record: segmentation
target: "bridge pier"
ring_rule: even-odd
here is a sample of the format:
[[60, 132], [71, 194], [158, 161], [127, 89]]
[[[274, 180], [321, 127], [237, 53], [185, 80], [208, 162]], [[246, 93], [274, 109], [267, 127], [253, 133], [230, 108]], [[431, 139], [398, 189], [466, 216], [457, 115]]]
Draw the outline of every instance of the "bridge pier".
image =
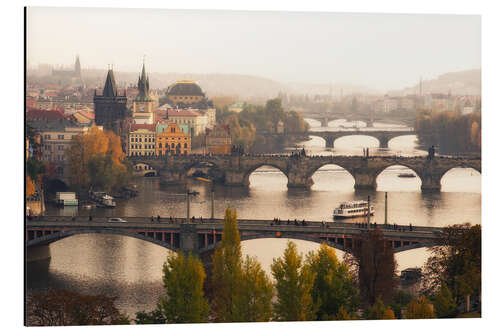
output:
[[376, 176], [371, 173], [353, 172], [352, 174], [355, 180], [355, 184], [354, 185], [355, 189], [366, 189], [375, 190], [377, 186], [376, 180]]
[[310, 189], [310, 188], [314, 183], [310, 175], [307, 174], [307, 170], [291, 170], [287, 175], [288, 180], [287, 187], [290, 188], [295, 188]]
[[249, 175], [242, 171], [237, 171], [229, 170], [225, 172], [224, 180], [224, 184], [230, 186], [248, 186], [249, 184]]
[[197, 225], [193, 223], [181, 223], [180, 226], [180, 233], [179, 231], [180, 239], [180, 250], [185, 253], [191, 253], [193, 254], [198, 253], [198, 242]]
[[440, 191], [441, 189], [441, 178], [432, 175], [428, 175], [424, 177], [421, 177], [422, 184], [421, 185], [421, 190], [424, 191]]
[[182, 184], [186, 182], [186, 176], [184, 172], [179, 172], [171, 170], [161, 170], [159, 174], [160, 176], [160, 183], [165, 184]]
[[334, 142], [336, 138], [334, 137], [326, 136], [328, 137], [323, 137], [325, 140], [325, 144], [326, 148], [334, 148]]
[[26, 260], [29, 265], [29, 263], [40, 262], [50, 262], [51, 256], [50, 249], [49, 245], [40, 245], [42, 246], [27, 247], [26, 250]]
[[390, 139], [387, 137], [380, 137], [378, 138], [379, 142], [379, 147], [382, 148], [388, 148], [388, 143]]

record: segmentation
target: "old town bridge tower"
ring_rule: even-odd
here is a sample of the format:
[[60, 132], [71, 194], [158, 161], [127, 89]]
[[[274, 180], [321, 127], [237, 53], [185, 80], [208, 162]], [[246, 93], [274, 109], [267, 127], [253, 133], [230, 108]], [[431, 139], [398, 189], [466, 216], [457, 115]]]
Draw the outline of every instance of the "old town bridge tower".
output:
[[94, 96], [95, 124], [98, 126], [103, 126], [104, 129], [111, 130], [121, 137], [125, 128], [125, 122], [128, 113], [126, 92], [122, 93], [124, 94], [119, 96], [114, 76], [113, 70], [109, 68], [102, 95], [98, 95], [96, 90]]

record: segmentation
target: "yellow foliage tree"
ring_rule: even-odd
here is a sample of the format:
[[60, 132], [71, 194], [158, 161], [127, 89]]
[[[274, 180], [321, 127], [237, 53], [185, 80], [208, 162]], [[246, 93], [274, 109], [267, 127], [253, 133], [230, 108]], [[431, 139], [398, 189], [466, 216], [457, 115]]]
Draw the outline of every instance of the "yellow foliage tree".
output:
[[121, 147], [120, 139], [117, 135], [110, 131], [103, 131], [94, 126], [87, 133], [73, 137], [71, 146], [67, 153], [67, 158], [71, 172], [70, 177], [71, 184], [82, 190], [90, 188], [93, 185], [101, 187], [105, 190], [110, 190], [126, 183], [130, 176], [128, 168], [124, 163], [124, 154]]
[[429, 302], [425, 296], [421, 296], [418, 300], [414, 298], [412, 300], [408, 305], [405, 312], [405, 317], [408, 319], [423, 319], [436, 318], [433, 305]]
[[35, 185], [33, 181], [32, 180], [29, 175], [27, 175], [26, 182], [26, 197], [29, 197], [35, 194]]

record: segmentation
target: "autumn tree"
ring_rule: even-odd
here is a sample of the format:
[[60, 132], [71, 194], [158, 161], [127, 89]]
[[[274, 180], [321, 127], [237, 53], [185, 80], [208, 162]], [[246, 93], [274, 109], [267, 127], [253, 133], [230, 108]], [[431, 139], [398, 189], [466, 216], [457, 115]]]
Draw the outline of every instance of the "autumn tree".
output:
[[467, 296], [479, 297], [481, 290], [481, 225], [476, 225], [472, 226], [468, 224], [456, 225], [445, 228], [444, 232], [439, 244], [431, 248], [431, 255], [425, 264], [423, 272], [424, 291], [428, 296], [437, 293], [444, 285], [450, 290], [452, 298], [459, 302], [464, 302]]
[[93, 186], [106, 191], [110, 191], [118, 188], [126, 184], [130, 178], [131, 172], [131, 167], [124, 161], [125, 156], [122, 150], [119, 137], [111, 131], [103, 131], [94, 126], [88, 133], [77, 135], [73, 137], [71, 147], [66, 151], [70, 172], [70, 181], [73, 186], [80, 190], [87, 190]]
[[382, 297], [377, 297], [376, 301], [372, 307], [371, 307], [367, 313], [366, 318], [370, 320], [385, 319], [396, 319], [394, 313], [390, 307], [386, 307], [384, 303], [381, 298]]
[[405, 310], [405, 318], [410, 319], [427, 319], [436, 318], [433, 306], [425, 296], [422, 296], [417, 299], [413, 298], [408, 305]]
[[317, 306], [315, 306], [311, 293], [313, 286], [315, 277], [309, 266], [302, 264], [302, 256], [298, 254], [296, 244], [288, 240], [287, 246], [282, 257], [274, 259], [271, 267], [272, 273], [276, 281], [275, 286], [277, 293], [277, 299], [274, 305], [274, 309], [276, 320], [283, 321], [304, 321], [316, 319]]
[[29, 197], [35, 194], [36, 188], [35, 190], [35, 185], [30, 176], [28, 174], [26, 177], [26, 197]]
[[359, 239], [354, 239], [353, 255], [345, 253], [345, 261], [349, 263], [357, 272], [357, 280], [361, 296], [366, 306], [374, 305], [379, 295], [384, 303], [390, 303], [394, 294], [397, 281], [395, 273], [396, 264], [392, 247], [385, 243], [382, 232], [378, 229], [372, 229], [367, 232], [362, 234]]
[[334, 318], [334, 320], [350, 320], [352, 319], [348, 311], [342, 306], [341, 306], [338, 311]]
[[345, 263], [340, 263], [333, 248], [328, 247], [324, 242], [317, 252], [311, 253], [307, 256], [306, 263], [315, 276], [313, 286], [311, 292], [314, 304], [320, 304], [316, 314], [318, 319], [325, 320], [332, 318], [338, 313], [341, 307], [349, 313], [356, 311], [359, 303], [358, 291], [353, 278], [349, 272], [349, 269]]
[[49, 291], [40, 292], [27, 297], [27, 324], [30, 326], [58, 326], [81, 325], [106, 325], [129, 324], [129, 319], [118, 311], [114, 303], [117, 298], [100, 295], [95, 296], [89, 295], [84, 295], [73, 292], [62, 290], [47, 290]]
[[180, 253], [176, 255], [169, 257], [163, 268], [163, 281], [166, 291], [166, 295], [160, 298], [158, 306], [159, 310], [163, 313], [167, 323], [195, 323], [206, 322], [209, 309], [208, 302], [204, 297], [203, 286], [206, 276], [201, 261], [191, 254], [185, 255]]

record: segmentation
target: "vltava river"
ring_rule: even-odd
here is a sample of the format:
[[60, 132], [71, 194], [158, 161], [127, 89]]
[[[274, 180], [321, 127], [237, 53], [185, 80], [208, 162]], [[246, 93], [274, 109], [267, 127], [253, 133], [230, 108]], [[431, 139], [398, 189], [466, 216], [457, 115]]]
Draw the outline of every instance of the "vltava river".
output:
[[[388, 223], [441, 226], [464, 222], [481, 223], [481, 175], [472, 169], [453, 169], [443, 176], [441, 193], [421, 193], [419, 178], [398, 178], [398, 173], [410, 171], [400, 165], [389, 168], [380, 174], [377, 180], [377, 191], [354, 191], [354, 180], [346, 171], [336, 165], [327, 165], [316, 172], [313, 177], [314, 183], [310, 191], [286, 189], [287, 178], [279, 170], [269, 167], [262, 167], [251, 175], [249, 189], [215, 186], [215, 207], [216, 217], [222, 217], [226, 206], [236, 209], [239, 216], [243, 218], [271, 219], [275, 217], [305, 220], [332, 221], [332, 209], [342, 201], [366, 198], [369, 194], [376, 207], [374, 220], [378, 223], [384, 223], [384, 194], [388, 191]], [[59, 241], [50, 245], [52, 257], [48, 269], [28, 269], [28, 292], [47, 288], [68, 289], [84, 293], [118, 296], [117, 304], [122, 311], [134, 317], [136, 311], [153, 309], [158, 296], [163, 293], [161, 268], [170, 251], [156, 245], [132, 238], [108, 235], [78, 235]], [[140, 192], [139, 196], [133, 199], [118, 201], [115, 209], [94, 209], [89, 213], [95, 216], [186, 216], [186, 207], [183, 186], [160, 186], [158, 178], [138, 178], [136, 182]], [[345, 154], [362, 154], [363, 147], [370, 147], [371, 154], [421, 155], [426, 153], [417, 149], [414, 136], [403, 136], [390, 141], [388, 150], [379, 150], [377, 140], [366, 136], [352, 136], [337, 139], [334, 149], [326, 149], [323, 138], [315, 137], [298, 145], [314, 155]], [[286, 239], [262, 239], [242, 242], [243, 253], [257, 257], [268, 273], [273, 258], [281, 255], [286, 245]], [[191, 201], [191, 215], [210, 217], [210, 185], [196, 181], [189, 181], [188, 187], [201, 193]], [[398, 270], [423, 265], [428, 255], [426, 249], [417, 249], [397, 254]], [[49, 207], [48, 215], [89, 215], [88, 210], [77, 210]], [[317, 249], [320, 245], [305, 241], [295, 241], [303, 253]], [[327, 131], [354, 125], [343, 121], [333, 121]], [[319, 122], [308, 120], [315, 130], [326, 130], [319, 127]], [[375, 124], [376, 127], [398, 127], [395, 125]], [[342, 258], [343, 252], [337, 251], [338, 256]]]

